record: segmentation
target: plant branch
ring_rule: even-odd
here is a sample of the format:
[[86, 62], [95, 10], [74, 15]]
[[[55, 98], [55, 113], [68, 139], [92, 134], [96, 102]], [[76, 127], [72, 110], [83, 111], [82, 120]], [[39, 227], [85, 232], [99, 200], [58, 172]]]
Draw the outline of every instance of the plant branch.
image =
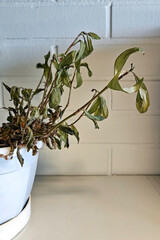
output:
[[[107, 86], [106, 86], [93, 97], [86, 103], [77, 110], [62, 120], [50, 129], [47, 135], [57, 128], [64, 122], [71, 118], [72, 117], [76, 115], [83, 110], [90, 104], [99, 96], [108, 89], [108, 87], [109, 83], [108, 82]], [[123, 77], [127, 75], [131, 72], [132, 72], [134, 68], [133, 64], [131, 64], [131, 66], [130, 70], [127, 71], [123, 74], [119, 76], [118, 80], [122, 79]]]
[[76, 43], [76, 42], [78, 39], [84, 32], [81, 32], [75, 39], [67, 49], [65, 53], [65, 56], [69, 51]]
[[46, 79], [45, 87], [43, 95], [42, 100], [39, 106], [41, 110], [41, 106], [43, 105], [43, 102], [45, 98], [47, 90], [47, 87], [49, 80], [51, 72], [52, 60], [51, 60], [48, 73], [47, 80]]
[[[68, 125], [71, 126], [78, 122], [83, 116], [84, 114], [84, 112], [72, 123]], [[91, 101], [85, 109], [86, 111], [88, 109], [92, 102]], [[93, 98], [96, 94], [96, 91], [93, 96]]]
[[41, 78], [35, 90], [31, 96], [30, 100], [32, 100], [33, 97], [35, 92], [37, 91], [41, 84], [44, 76], [44, 73], [43, 73]]
[[71, 81], [71, 85], [69, 91], [68, 99], [66, 105], [62, 111], [64, 113], [67, 108], [69, 105], [71, 96], [72, 86], [75, 76], [76, 72], [76, 70], [75, 70]]

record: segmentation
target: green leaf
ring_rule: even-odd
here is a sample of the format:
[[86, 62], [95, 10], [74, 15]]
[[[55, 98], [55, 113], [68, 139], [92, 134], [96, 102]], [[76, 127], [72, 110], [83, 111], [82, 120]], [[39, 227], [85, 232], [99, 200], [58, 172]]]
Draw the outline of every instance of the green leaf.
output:
[[11, 89], [9, 86], [4, 83], [3, 84], [4, 86], [9, 93], [10, 93]]
[[23, 89], [22, 90], [21, 92], [26, 102], [27, 101], [28, 102], [30, 98], [32, 91], [32, 89], [25, 89], [27, 88]]
[[73, 124], [71, 127], [71, 131], [72, 129], [74, 133], [74, 135], [76, 138], [79, 144], [80, 137], [79, 139], [79, 133], [77, 129]]
[[16, 107], [18, 107], [18, 105], [20, 101], [20, 88], [19, 88], [15, 86], [13, 86], [10, 91], [11, 101], [12, 99], [15, 106]]
[[49, 98], [49, 106], [50, 108], [54, 108], [54, 109], [59, 106], [61, 99], [61, 93], [59, 88], [57, 87], [58, 88], [54, 88]]
[[57, 145], [58, 149], [61, 149], [61, 142], [58, 138], [54, 137], [55, 140]]
[[[148, 109], [148, 108], [150, 105], [150, 100], [148, 91], [144, 83], [142, 83], [142, 84], [138, 91], [136, 99], [136, 104], [137, 110], [141, 113], [145, 113]], [[134, 76], [137, 83], [141, 81], [135, 73], [133, 73]]]
[[44, 56], [45, 60], [45, 64], [47, 64], [50, 57], [50, 51]]
[[82, 42], [84, 41], [80, 41], [80, 51], [79, 49], [78, 53], [76, 57], [76, 61], [79, 61], [82, 57], [84, 53], [85, 49], [85, 44]]
[[118, 78], [119, 80], [119, 73], [117, 73], [110, 82], [109, 81], [108, 88], [109, 88], [113, 90], [121, 91], [125, 92], [124, 91], [120, 85]]
[[17, 150], [17, 157], [21, 165], [22, 168], [23, 166], [24, 162], [24, 158], [23, 160], [21, 153], [20, 155], [20, 149], [18, 145]]
[[[46, 86], [50, 86], [50, 85], [52, 81], [52, 76], [51, 67], [50, 67], [47, 65], [45, 65], [44, 71], [44, 75], [47, 82], [48, 81], [48, 85]], [[49, 78], [50, 79], [48, 79], [48, 78]]]
[[64, 69], [64, 70], [61, 75], [61, 80], [64, 85], [68, 87], [71, 87], [71, 81], [70, 83], [69, 72], [68, 74], [67, 70]]
[[92, 40], [88, 37], [88, 36], [87, 34], [87, 38], [88, 44], [89, 52], [90, 54], [93, 50]]
[[56, 60], [52, 61], [52, 62], [56, 70], [60, 69], [59, 68], [59, 66], [57, 60]]
[[44, 88], [38, 88], [33, 94], [33, 96], [38, 94], [43, 91], [44, 91]]
[[98, 35], [92, 32], [89, 32], [88, 35], [93, 39], [101, 39]]
[[103, 96], [99, 96], [100, 106], [101, 115], [105, 118], [109, 117], [108, 116], [108, 109], [106, 103], [106, 101]]
[[80, 66], [83, 66], [87, 68], [88, 72], [88, 76], [91, 77], [92, 75], [92, 73], [90, 69], [88, 64], [85, 62], [83, 63], [81, 63]]
[[113, 90], [121, 91], [127, 93], [133, 93], [138, 91], [138, 90], [141, 86], [143, 82], [143, 79], [142, 79], [133, 86], [128, 88], [122, 88], [119, 82], [119, 74], [118, 72], [110, 82], [109, 81], [108, 88], [109, 88]]
[[80, 72], [77, 71], [76, 73], [76, 77], [77, 83], [76, 87], [74, 87], [75, 89], [81, 86], [83, 82]]
[[48, 148], [52, 150], [56, 148], [55, 147], [52, 143], [52, 142], [51, 138], [47, 138], [46, 140], [46, 144]]
[[32, 107], [31, 114], [30, 112], [30, 116], [32, 119], [36, 119], [40, 117], [39, 108], [37, 107]]
[[71, 135], [75, 135], [74, 130], [71, 130], [73, 129], [67, 126], [60, 125], [59, 128], [60, 130]]
[[92, 104], [89, 110], [87, 111], [91, 114], [92, 114], [97, 111], [97, 110], [99, 106], [99, 98], [97, 98]]
[[37, 62], [36, 68], [44, 69], [45, 65], [46, 64], [38, 63]]
[[[65, 132], [60, 130], [59, 128], [60, 142], [60, 146], [63, 140], [64, 144], [64, 147], [67, 147], [68, 149], [69, 145], [69, 142], [68, 133]], [[61, 126], [62, 126], [62, 125], [61, 124]]]
[[105, 99], [101, 96], [99, 96], [92, 104], [89, 110], [88, 111], [89, 114], [93, 114], [95, 116], [102, 116], [104, 119], [108, 117], [108, 110]]
[[33, 140], [34, 142], [34, 137], [33, 132], [29, 126], [26, 127], [26, 128], [28, 132], [28, 136], [27, 147], [27, 151], [28, 151], [32, 148]]
[[101, 121], [104, 120], [104, 117], [100, 116], [96, 116], [92, 115], [87, 111], [83, 111], [85, 112], [85, 116], [89, 118], [91, 120], [92, 120], [95, 126], [95, 128], [99, 128], [98, 123], [97, 125], [97, 121]]
[[120, 73], [123, 67], [130, 55], [136, 52], [142, 52], [144, 51], [140, 48], [138, 48], [134, 47], [136, 48], [131, 48], [126, 50], [119, 55], [115, 61], [114, 68], [114, 75], [117, 75], [115, 74]]
[[68, 66], [70, 66], [72, 63], [74, 59], [75, 55], [75, 51], [72, 51], [70, 52], [65, 56], [61, 62], [60, 61], [59, 67], [62, 68], [67, 65]]
[[123, 90], [127, 93], [134, 93], [138, 91], [142, 85], [143, 83], [143, 79], [142, 79], [133, 86], [128, 88], [123, 88]]

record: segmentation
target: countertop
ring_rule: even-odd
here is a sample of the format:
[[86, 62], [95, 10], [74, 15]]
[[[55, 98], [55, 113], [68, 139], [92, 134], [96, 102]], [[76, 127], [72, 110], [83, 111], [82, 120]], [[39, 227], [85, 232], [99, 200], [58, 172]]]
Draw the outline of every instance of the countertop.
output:
[[34, 185], [32, 193], [32, 214], [29, 222], [25, 228], [14, 240], [160, 240], [160, 177], [152, 176], [72, 176], [37, 176]]

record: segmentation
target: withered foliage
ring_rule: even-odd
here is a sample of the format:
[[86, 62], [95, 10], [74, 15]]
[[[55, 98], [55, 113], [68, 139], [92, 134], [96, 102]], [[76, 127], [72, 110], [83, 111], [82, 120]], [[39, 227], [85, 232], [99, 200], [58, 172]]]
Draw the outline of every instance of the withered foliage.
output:
[[[2, 124], [0, 128], [0, 147], [10, 146], [11, 148], [9, 155], [11, 155], [16, 147], [17, 149], [17, 156], [22, 166], [23, 164], [23, 160], [18, 149], [26, 145], [28, 151], [32, 148], [34, 156], [37, 153], [38, 149], [36, 145], [38, 141], [42, 141], [51, 149], [60, 148], [63, 146], [69, 148], [69, 135], [74, 135], [79, 143], [79, 133], [75, 125], [84, 115], [94, 123], [95, 127], [99, 129], [98, 122], [108, 118], [108, 110], [106, 101], [102, 95], [103, 92], [110, 88], [111, 89], [121, 91], [125, 93], [130, 93], [137, 92], [136, 105], [139, 112], [142, 113], [147, 111], [149, 104], [149, 97], [147, 89], [143, 82], [143, 79], [139, 79], [137, 75], [133, 72], [134, 68], [133, 63], [129, 70], [123, 73], [122, 74], [122, 69], [128, 58], [133, 53], [143, 51], [139, 48], [134, 48], [128, 49], [119, 55], [115, 61], [114, 70], [114, 77], [100, 92], [93, 88], [93, 97], [87, 101], [84, 105], [69, 115], [64, 118], [64, 114], [70, 103], [72, 90], [79, 88], [83, 83], [81, 72], [81, 68], [86, 68], [89, 77], [91, 77], [92, 73], [87, 62], [83, 60], [92, 53], [93, 50], [92, 39], [101, 39], [98, 35], [94, 33], [81, 32], [64, 53], [57, 55], [50, 56], [50, 52], [44, 56], [44, 63], [38, 63], [36, 67], [42, 70], [42, 76], [35, 90], [16, 86], [11, 87], [3, 83], [4, 86], [10, 95], [10, 100], [13, 103], [11, 107], [4, 107], [8, 112], [7, 122]], [[135, 85], [129, 88], [122, 88], [120, 84], [120, 80], [129, 73], [133, 74], [135, 81]], [[60, 105], [64, 91], [68, 91], [68, 97], [65, 106]], [[33, 100], [36, 95], [40, 95], [40, 101], [38, 106], [33, 106]], [[68, 124], [68, 120], [78, 114], [80, 115], [72, 123]], [[79, 46], [78, 50], [72, 50], [75, 45]]]

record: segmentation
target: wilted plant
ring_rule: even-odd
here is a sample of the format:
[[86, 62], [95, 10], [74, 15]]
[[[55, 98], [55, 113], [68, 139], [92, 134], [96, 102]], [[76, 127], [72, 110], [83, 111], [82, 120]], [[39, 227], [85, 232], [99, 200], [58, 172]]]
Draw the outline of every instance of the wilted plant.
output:
[[[43, 141], [50, 149], [57, 148], [61, 149], [62, 145], [65, 147], [69, 147], [69, 135], [74, 135], [79, 143], [79, 133], [75, 125], [77, 121], [78, 121], [84, 116], [92, 120], [96, 128], [98, 128], [98, 122], [108, 118], [108, 110], [106, 101], [102, 95], [102, 93], [108, 89], [116, 90], [128, 93], [132, 93], [137, 92], [136, 105], [139, 112], [142, 113], [146, 112], [149, 106], [149, 95], [146, 87], [143, 82], [143, 77], [141, 80], [134, 72], [134, 65], [132, 64], [130, 69], [122, 74], [122, 69], [128, 58], [132, 54], [136, 52], [142, 52], [142, 49], [138, 48], [130, 48], [119, 55], [116, 60], [114, 66], [114, 76], [112, 79], [101, 91], [93, 90], [93, 97], [77, 110], [66, 117], [63, 116], [70, 103], [72, 90], [81, 86], [83, 82], [81, 74], [81, 68], [84, 67], [88, 70], [88, 76], [91, 77], [92, 73], [88, 65], [88, 63], [83, 61], [87, 56], [91, 54], [93, 50], [92, 39], [100, 39], [100, 37], [94, 33], [81, 32], [75, 39], [65, 52], [57, 56], [57, 55], [50, 56], [50, 52], [44, 56], [45, 62], [37, 64], [37, 68], [43, 69], [43, 74], [35, 90], [16, 86], [10, 87], [3, 83], [3, 84], [9, 93], [14, 106], [5, 108], [8, 110], [9, 115], [7, 119], [8, 123], [3, 123], [0, 129], [0, 147], [9, 146], [11, 147], [9, 155], [5, 156], [1, 155], [1, 157], [5, 157], [12, 156], [14, 149], [17, 148], [17, 156], [22, 166], [23, 164], [23, 159], [19, 151], [21, 147], [26, 146], [28, 151], [31, 149], [33, 150], [33, 155], [36, 154], [38, 149], [36, 145], [37, 141]], [[129, 88], [122, 88], [120, 84], [120, 80], [130, 73], [133, 74], [135, 81], [135, 85]], [[68, 98], [65, 106], [61, 107], [61, 98], [67, 87], [69, 89]], [[41, 92], [42, 98], [38, 106], [33, 106], [32, 101], [33, 97]], [[78, 114], [80, 114], [74, 122], [69, 125], [66, 121]], [[76, 45], [80, 46], [78, 50], [70, 50]], [[53, 67], [55, 70], [55, 74], [53, 74]]]

